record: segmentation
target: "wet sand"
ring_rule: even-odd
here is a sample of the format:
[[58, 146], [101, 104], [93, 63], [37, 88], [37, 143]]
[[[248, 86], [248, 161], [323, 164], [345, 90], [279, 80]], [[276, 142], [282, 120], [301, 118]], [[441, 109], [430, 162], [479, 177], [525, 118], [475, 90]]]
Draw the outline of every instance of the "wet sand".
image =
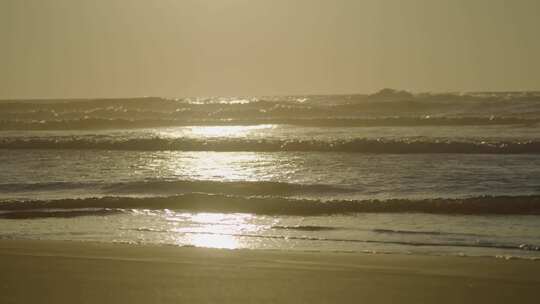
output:
[[15, 241], [1, 240], [0, 245], [0, 303], [539, 303], [540, 261], [388, 254], [334, 253], [247, 250], [228, 250], [68, 242], [40, 241]]

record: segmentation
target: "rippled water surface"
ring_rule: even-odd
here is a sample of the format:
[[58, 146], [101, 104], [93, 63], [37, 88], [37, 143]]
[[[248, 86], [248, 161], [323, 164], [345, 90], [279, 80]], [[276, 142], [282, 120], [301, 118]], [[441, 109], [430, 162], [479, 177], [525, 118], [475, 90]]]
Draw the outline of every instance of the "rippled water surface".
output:
[[227, 248], [344, 251], [408, 252], [500, 256], [540, 257], [540, 97], [536, 93], [441, 95], [393, 95], [322, 96], [250, 98], [92, 100], [0, 102], [0, 237], [140, 243]]

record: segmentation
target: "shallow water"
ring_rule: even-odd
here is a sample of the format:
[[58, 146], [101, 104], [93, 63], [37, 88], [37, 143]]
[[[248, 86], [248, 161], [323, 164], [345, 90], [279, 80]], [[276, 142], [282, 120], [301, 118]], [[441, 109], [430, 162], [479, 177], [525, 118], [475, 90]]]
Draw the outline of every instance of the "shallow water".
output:
[[[231, 248], [298, 250], [404, 252], [500, 256], [540, 257], [540, 124], [540, 101], [536, 95], [442, 96], [415, 96], [413, 101], [373, 100], [365, 96], [296, 97], [259, 99], [162, 100], [156, 99], [95, 101], [0, 103], [3, 110], [0, 137], [0, 237], [142, 243]], [[147, 125], [150, 118], [154, 127], [132, 128]]]
[[540, 249], [539, 245], [540, 216], [468, 216], [434, 215], [413, 213], [401, 214], [366, 214], [310, 216], [276, 216], [234, 213], [187, 212], [167, 210], [125, 210], [117, 214], [76, 217], [1, 220], [3, 238], [69, 240], [188, 246], [234, 249], [257, 249], [343, 251], [382, 253], [407, 253], [538, 258]]

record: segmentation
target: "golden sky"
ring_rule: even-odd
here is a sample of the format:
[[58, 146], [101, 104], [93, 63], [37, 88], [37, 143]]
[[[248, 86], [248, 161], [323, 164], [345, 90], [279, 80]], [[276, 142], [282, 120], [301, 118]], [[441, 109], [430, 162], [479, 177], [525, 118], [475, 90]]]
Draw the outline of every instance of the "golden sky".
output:
[[369, 93], [384, 87], [421, 91], [540, 90], [540, 1], [534, 0], [173, 0], [0, 0], [0, 98], [41, 98], [94, 97], [248, 95], [351, 93]]

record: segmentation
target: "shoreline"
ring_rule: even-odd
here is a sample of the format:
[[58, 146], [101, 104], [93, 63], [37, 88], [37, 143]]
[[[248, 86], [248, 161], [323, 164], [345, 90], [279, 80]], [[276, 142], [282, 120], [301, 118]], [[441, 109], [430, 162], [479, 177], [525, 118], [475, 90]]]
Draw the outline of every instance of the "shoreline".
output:
[[540, 263], [533, 260], [478, 257], [441, 256], [409, 254], [372, 254], [362, 253], [227, 249], [78, 242], [31, 240], [0, 240], [0, 302], [5, 303], [141, 303], [213, 303], [263, 302], [268, 303], [329, 303], [333, 302], [414, 303], [507, 303], [514, 300], [523, 303], [536, 303], [540, 278]]
[[[58, 243], [59, 247], [65, 244], [77, 244], [102, 246], [120, 246], [158, 248], [172, 248], [194, 250], [202, 250], [234, 252], [252, 252], [265, 254], [265, 252], [284, 253], [315, 254], [330, 255], [334, 254], [353, 255], [388, 255], [407, 256], [451, 258], [470, 258], [481, 259], [512, 260], [522, 260], [534, 262], [540, 262], [540, 255], [536, 256], [514, 255], [506, 255], [502, 254], [494, 255], [466, 254], [462, 252], [446, 253], [442, 252], [414, 251], [355, 250], [339, 249], [333, 250], [319, 249], [277, 248], [249, 248], [241, 247], [237, 248], [221, 247], [209, 247], [190, 245], [181, 245], [166, 243], [141, 243], [126, 241], [117, 241], [113, 242], [92, 240], [59, 240], [51, 239], [23, 238], [19, 239], [15, 238], [0, 238], [0, 250], [3, 249], [3, 242], [25, 243], [26, 242], [37, 242]], [[431, 247], [428, 245], [415, 245], [412, 247]], [[512, 249], [518, 252], [523, 252], [517, 249]], [[447, 246], [452, 248], [452, 245]]]

